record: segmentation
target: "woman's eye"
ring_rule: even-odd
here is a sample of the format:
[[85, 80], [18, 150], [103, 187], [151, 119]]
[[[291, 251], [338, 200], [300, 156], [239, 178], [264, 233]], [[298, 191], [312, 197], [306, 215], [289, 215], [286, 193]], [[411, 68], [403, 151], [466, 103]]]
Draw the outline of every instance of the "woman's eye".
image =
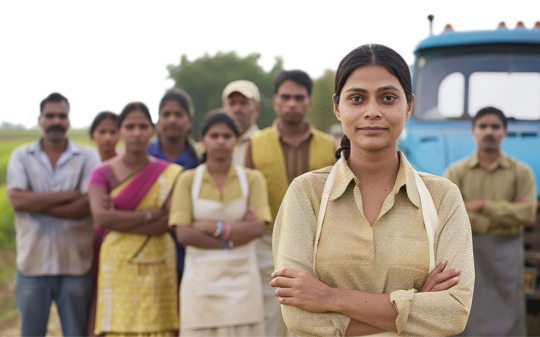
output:
[[351, 101], [356, 102], [361, 102], [363, 100], [362, 97], [358, 96], [354, 96], [350, 98]]
[[383, 96], [383, 101], [387, 102], [391, 102], [395, 100], [396, 99], [395, 97], [390, 95], [385, 95], [387, 96]]

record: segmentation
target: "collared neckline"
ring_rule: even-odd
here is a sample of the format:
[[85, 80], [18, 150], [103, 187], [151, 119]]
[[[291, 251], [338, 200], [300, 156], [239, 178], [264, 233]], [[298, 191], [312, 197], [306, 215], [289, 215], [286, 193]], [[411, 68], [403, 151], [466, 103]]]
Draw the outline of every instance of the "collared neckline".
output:
[[294, 144], [282, 135], [280, 131], [278, 126], [280, 122], [280, 120], [279, 119], [275, 119], [272, 125], [273, 130], [275, 131], [279, 138], [289, 145], [295, 147], [301, 144], [312, 136], [312, 130], [313, 126], [308, 122], [304, 120], [304, 124], [308, 127], [307, 128], [306, 132], [298, 139], [298, 141]]
[[[508, 157], [503, 151], [500, 151], [500, 153], [499, 157], [496, 162], [494, 169], [499, 168], [499, 167], [507, 169], [510, 165], [510, 161]], [[484, 167], [480, 165], [480, 161], [478, 155], [478, 151], [475, 151], [471, 157], [469, 161], [468, 166], [470, 168], [474, 168], [478, 166], [484, 168]]]
[[[81, 150], [79, 146], [71, 141], [70, 140], [69, 138], [66, 138], [67, 143], [66, 148], [63, 153], [71, 153], [75, 155], [81, 154]], [[34, 143], [28, 148], [28, 152], [32, 154], [34, 154], [37, 152], [43, 152], [42, 146], [43, 138], [44, 137], [40, 137], [39, 140]]]
[[[224, 183], [224, 186], [232, 179], [238, 178], [237, 177], [236, 169], [234, 163], [231, 162], [230, 168], [229, 169], [227, 173], [227, 177]], [[217, 187], [216, 183], [209, 171], [207, 166], [205, 166], [205, 168], [203, 172], [203, 181], [206, 181]]]
[[[400, 165], [394, 186], [391, 194], [393, 199], [396, 194], [400, 191], [403, 186], [405, 186], [407, 195], [410, 201], [418, 208], [420, 207], [420, 195], [416, 183], [415, 171], [407, 160], [404, 154], [400, 151], [398, 151], [400, 161]], [[335, 165], [338, 165], [336, 176], [332, 190], [329, 196], [330, 200], [334, 200], [342, 196], [353, 180], [357, 186], [358, 180], [349, 167], [344, 157]]]

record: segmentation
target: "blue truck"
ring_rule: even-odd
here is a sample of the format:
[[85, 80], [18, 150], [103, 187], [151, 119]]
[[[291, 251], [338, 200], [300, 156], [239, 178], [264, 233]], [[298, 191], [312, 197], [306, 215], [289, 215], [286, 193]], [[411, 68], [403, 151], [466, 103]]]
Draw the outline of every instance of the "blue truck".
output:
[[[400, 140], [400, 150], [404, 152], [413, 167], [419, 171], [442, 175], [450, 164], [468, 156], [474, 151], [475, 147], [471, 132], [472, 118], [479, 109], [492, 105], [500, 109], [509, 117], [508, 136], [501, 147], [507, 154], [526, 163], [533, 169], [536, 179], [536, 189], [540, 196], [540, 22], [528, 28], [521, 22], [511, 29], [502, 22], [493, 30], [457, 32], [449, 24], [441, 34], [430, 36], [419, 43], [415, 51], [415, 62], [412, 67], [413, 83], [416, 100], [411, 119], [407, 123]], [[536, 225], [525, 234], [526, 252], [526, 265], [539, 271], [540, 265], [540, 226]], [[529, 289], [529, 312], [540, 312], [540, 290]]]

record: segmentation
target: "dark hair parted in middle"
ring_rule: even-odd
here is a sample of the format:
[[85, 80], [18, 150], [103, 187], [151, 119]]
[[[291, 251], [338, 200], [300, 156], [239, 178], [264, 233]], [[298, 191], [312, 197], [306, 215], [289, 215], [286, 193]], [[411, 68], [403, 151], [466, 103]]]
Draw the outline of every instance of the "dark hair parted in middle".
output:
[[343, 58], [340, 63], [335, 78], [335, 89], [334, 104], [338, 104], [342, 88], [349, 77], [357, 68], [367, 65], [379, 65], [383, 66], [394, 76], [398, 79], [405, 92], [407, 101], [412, 102], [412, 85], [409, 67], [401, 55], [392, 49], [383, 45], [375, 44], [368, 44], [356, 48]]
[[95, 117], [90, 127], [89, 132], [90, 137], [91, 139], [94, 132], [101, 122], [107, 119], [109, 119], [116, 123], [118, 122], [118, 115], [112, 112], [108, 111], [105, 111], [98, 113]]
[[[339, 104], [341, 91], [350, 75], [359, 67], [373, 65], [380, 65], [386, 68], [388, 72], [397, 78], [404, 90], [407, 101], [411, 102], [413, 98], [411, 76], [409, 67], [401, 55], [392, 49], [386, 46], [377, 44], [367, 44], [354, 49], [342, 59], [338, 67], [335, 78], [335, 93], [333, 100], [333, 104]], [[341, 141], [341, 146], [336, 152], [336, 158], [339, 159], [343, 151], [347, 159], [350, 152], [350, 141], [345, 134]]]
[[118, 118], [118, 128], [120, 129], [124, 120], [127, 116], [130, 113], [134, 111], [139, 111], [143, 113], [148, 119], [153, 128], [154, 126], [148, 107], [143, 103], [139, 102], [131, 102], [124, 107]]
[[188, 93], [183, 90], [176, 88], [169, 90], [165, 94], [160, 101], [159, 107], [160, 112], [167, 101], [172, 100], [177, 101], [180, 105], [188, 114], [190, 120], [193, 120], [194, 114], [194, 109], [192, 99]]
[[200, 136], [204, 138], [205, 135], [213, 125], [223, 123], [227, 125], [233, 132], [237, 138], [240, 136], [239, 132], [234, 121], [230, 116], [223, 112], [218, 112], [213, 114], [204, 120], [204, 122], [201, 128]]
[[299, 70], [293, 70], [289, 71], [281, 71], [275, 79], [274, 84], [274, 94], [277, 94], [279, 88], [285, 81], [289, 80], [294, 82], [297, 84], [302, 86], [306, 88], [309, 96], [311, 96], [312, 86], [312, 82], [308, 74], [303, 71]]
[[473, 129], [478, 119], [483, 116], [489, 114], [493, 114], [500, 118], [503, 124], [505, 129], [507, 129], [507, 118], [502, 111], [494, 107], [485, 107], [477, 112], [477, 113], [473, 118], [473, 125], [472, 123]]

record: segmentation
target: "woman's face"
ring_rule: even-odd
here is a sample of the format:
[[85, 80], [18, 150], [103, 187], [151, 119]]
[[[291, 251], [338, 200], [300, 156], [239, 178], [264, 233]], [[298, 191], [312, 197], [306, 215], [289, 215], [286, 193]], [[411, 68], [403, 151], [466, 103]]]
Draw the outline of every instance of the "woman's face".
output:
[[395, 145], [404, 127], [405, 121], [409, 119], [414, 101], [414, 95], [411, 102], [407, 102], [405, 93], [398, 79], [394, 76], [384, 67], [380, 65], [369, 65], [357, 68], [347, 79], [340, 94], [339, 104], [334, 104], [334, 112], [337, 118], [341, 121], [343, 130], [351, 142], [351, 147], [357, 147], [369, 151], [377, 151]]
[[154, 133], [154, 128], [151, 122], [145, 114], [138, 110], [136, 110], [129, 113], [124, 119], [120, 128], [120, 134], [126, 148], [126, 152], [136, 152], [134, 153], [146, 152], [147, 147]]
[[205, 147], [207, 158], [211, 158], [220, 161], [230, 159], [232, 155], [237, 139], [236, 135], [227, 124], [223, 122], [224, 123], [217, 123], [211, 126], [205, 135], [203, 136], [202, 141]]
[[95, 129], [92, 134], [92, 139], [96, 144], [100, 151], [110, 152], [114, 152], [117, 143], [119, 139], [119, 134], [116, 122], [109, 118], [106, 118], [101, 121]]

